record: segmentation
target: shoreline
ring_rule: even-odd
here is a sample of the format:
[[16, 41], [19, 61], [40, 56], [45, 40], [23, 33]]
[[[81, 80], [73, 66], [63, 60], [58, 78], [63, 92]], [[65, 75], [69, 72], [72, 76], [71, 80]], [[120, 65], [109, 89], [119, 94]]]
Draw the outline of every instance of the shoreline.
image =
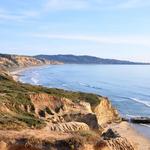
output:
[[124, 137], [134, 146], [135, 150], [150, 150], [150, 139], [144, 136], [133, 127], [130, 123], [123, 121], [120, 123], [113, 123], [107, 126], [109, 127], [106, 128], [111, 128], [116, 131], [123, 137]]
[[16, 69], [9, 70], [10, 75], [11, 75], [16, 82], [19, 81], [19, 77], [21, 76], [20, 73], [27, 70], [34, 68], [40, 68], [38, 67], [48, 66], [52, 64], [44, 64], [42, 65], [30, 66], [26, 67], [14, 68]]
[[148, 127], [145, 125], [137, 124], [129, 123], [130, 126], [134, 129], [140, 134], [144, 137], [150, 140], [150, 127]]
[[[139, 131], [135, 126], [128, 122], [124, 121], [123, 121], [120, 123], [115, 124], [113, 123], [107, 126], [106, 128], [108, 128], [108, 127], [113, 129], [117, 131], [121, 136], [126, 138], [132, 143], [135, 148], [135, 150], [150, 150], [150, 138], [142, 134], [143, 133]], [[10, 73], [14, 80], [18, 82], [21, 75], [18, 75], [22, 72], [29, 69], [36, 68], [44, 66], [47, 66], [47, 63], [46, 65], [42, 65], [36, 66], [27, 67], [17, 68], [11, 71], [10, 72]], [[141, 125], [139, 124], [138, 124], [139, 126]]]

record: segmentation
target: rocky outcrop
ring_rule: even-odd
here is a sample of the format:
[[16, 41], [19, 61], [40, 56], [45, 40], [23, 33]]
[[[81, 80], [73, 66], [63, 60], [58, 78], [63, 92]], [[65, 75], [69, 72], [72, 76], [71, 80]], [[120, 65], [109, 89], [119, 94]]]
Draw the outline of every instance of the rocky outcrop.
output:
[[150, 117], [133, 117], [129, 118], [123, 117], [121, 118], [123, 122], [124, 121], [137, 124], [150, 124]]
[[127, 140], [127, 139], [120, 136], [117, 132], [112, 130], [113, 129], [108, 129], [107, 131], [103, 133], [101, 137], [102, 137], [106, 144], [110, 149], [111, 150], [134, 150], [134, 149], [130, 142], [128, 141]]
[[41, 117], [48, 117], [55, 114], [63, 115], [71, 112], [72, 113], [82, 113], [87, 114], [85, 113], [90, 113], [92, 112], [89, 104], [85, 102], [77, 103], [72, 102], [71, 100], [66, 98], [53, 96], [45, 93], [38, 93], [34, 94], [30, 94], [30, 98], [35, 108], [35, 113]]
[[133, 123], [137, 123], [150, 124], [150, 117], [133, 117], [128, 120]]
[[120, 119], [118, 111], [112, 106], [110, 102], [107, 98], [101, 97], [100, 100], [99, 106], [98, 104], [94, 109], [95, 110], [93, 110], [97, 117], [98, 121], [98, 123], [102, 126], [107, 124], [110, 123], [117, 121], [121, 120]]
[[[85, 125], [92, 129], [97, 130], [99, 129], [99, 125], [98, 123], [97, 116], [92, 112], [90, 104], [86, 102], [82, 102], [76, 103], [66, 98], [61, 98], [47, 94], [43, 93], [38, 93], [40, 94], [30, 94], [30, 97], [34, 107], [36, 115], [45, 119], [50, 123], [52, 128], [59, 127], [62, 129], [60, 126], [65, 126], [67, 127], [61, 131], [69, 131], [67, 128], [68, 126], [71, 130], [71, 128], [74, 130], [78, 130], [80, 127], [77, 127], [77, 121], [79, 125], [83, 123]], [[69, 126], [71, 125], [72, 127], [70, 128]], [[53, 123], [54, 125], [54, 126], [52, 125]], [[76, 127], [75, 128], [75, 129], [72, 128]]]
[[112, 139], [107, 141], [107, 143], [108, 147], [112, 150], [134, 150], [133, 146], [129, 143], [129, 140], [128, 142], [126, 138], [119, 137], [121, 138]]
[[86, 123], [90, 128], [90, 129], [95, 130], [99, 130], [100, 128], [100, 126], [99, 126], [97, 118], [95, 114], [93, 113], [81, 114], [83, 113], [68, 113], [66, 114], [65, 114], [62, 116], [65, 121], [67, 122], [74, 121]]
[[62, 104], [61, 98], [55, 97], [57, 96], [52, 96], [48, 94], [42, 93], [38, 93], [40, 94], [30, 94], [30, 98], [32, 103], [33, 103], [35, 109], [35, 113], [39, 116], [45, 118], [47, 118], [49, 114], [50, 115], [54, 115], [55, 113], [59, 113], [60, 109], [63, 109], [63, 102]]
[[98, 130], [100, 129], [100, 127], [108, 123], [119, 120], [119, 115], [116, 109], [114, 109], [108, 99], [103, 97], [100, 97], [100, 101], [98, 105], [93, 108], [92, 109], [89, 103], [85, 102], [74, 102], [69, 99], [65, 98], [58, 97], [43, 93], [39, 93], [37, 94], [30, 94], [31, 103], [32, 102], [34, 107], [35, 113], [38, 117], [48, 120], [48, 122], [56, 124], [70, 122], [79, 122], [87, 124], [91, 129]]
[[106, 140], [114, 139], [120, 137], [120, 136], [117, 132], [112, 130], [112, 129], [109, 128], [107, 131], [102, 134], [103, 139]]
[[50, 131], [66, 132], [83, 131], [87, 131], [90, 130], [89, 126], [87, 124], [79, 122], [65, 122], [67, 123], [63, 123], [51, 124], [53, 123], [49, 124], [48, 125], [45, 129], [45, 130]]

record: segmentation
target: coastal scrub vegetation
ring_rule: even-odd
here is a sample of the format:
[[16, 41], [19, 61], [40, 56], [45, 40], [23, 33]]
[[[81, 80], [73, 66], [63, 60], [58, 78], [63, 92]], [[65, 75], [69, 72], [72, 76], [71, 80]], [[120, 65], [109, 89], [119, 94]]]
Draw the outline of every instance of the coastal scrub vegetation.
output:
[[[29, 84], [25, 84], [18, 82], [14, 81], [9, 75], [5, 74], [6, 75], [2, 74], [0, 76], [0, 124], [0, 128], [14, 128], [25, 127], [31, 127], [40, 128], [44, 126], [45, 126], [45, 122], [41, 119], [35, 116], [34, 111], [35, 111], [29, 95], [33, 93], [45, 93], [59, 98], [62, 97], [67, 98], [77, 103], [81, 101], [89, 102], [93, 107], [99, 103], [100, 101], [100, 96], [94, 94], [78, 92], [68, 91], [62, 89], [48, 88], [40, 86], [34, 86]], [[30, 111], [28, 111], [28, 108], [30, 108]]]

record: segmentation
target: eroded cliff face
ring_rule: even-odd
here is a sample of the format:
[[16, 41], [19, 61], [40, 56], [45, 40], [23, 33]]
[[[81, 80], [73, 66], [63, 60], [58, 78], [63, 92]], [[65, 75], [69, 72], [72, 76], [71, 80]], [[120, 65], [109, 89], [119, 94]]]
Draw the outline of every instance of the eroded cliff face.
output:
[[30, 94], [31, 102], [33, 103], [35, 111], [35, 114], [39, 117], [47, 121], [47, 129], [53, 131], [70, 131], [89, 130], [90, 128], [99, 130], [99, 126], [96, 115], [92, 112], [90, 104], [86, 102], [73, 102], [72, 100], [65, 98], [58, 97], [43, 93], [39, 93], [37, 94]]
[[[30, 94], [30, 98], [35, 107], [35, 110], [38, 115], [39, 113], [39, 111], [44, 111], [45, 113], [49, 113], [49, 115], [55, 114], [59, 114], [63, 113], [63, 114], [71, 112], [72, 113], [84, 113], [84, 114], [88, 113], [92, 113], [90, 104], [85, 102], [82, 102], [76, 103], [69, 99], [62, 97], [58, 97], [44, 93], [40, 93], [36, 94]], [[48, 110], [49, 108], [49, 112]]]
[[103, 97], [101, 98], [100, 99], [100, 103], [93, 109], [95, 110], [93, 110], [97, 117], [98, 121], [98, 123], [102, 126], [103, 126], [109, 123], [115, 122], [120, 120], [119, 114], [118, 112], [112, 105], [108, 99], [109, 98]]
[[[37, 94], [30, 94], [30, 98], [35, 108], [35, 113], [40, 116], [45, 118], [52, 115], [61, 115], [67, 118], [66, 114], [71, 115], [73, 116], [71, 118], [75, 119], [75, 114], [78, 114], [79, 116], [84, 115], [91, 114], [95, 115], [98, 121], [99, 125], [101, 125], [109, 123], [116, 121], [117, 121], [121, 118], [119, 118], [119, 114], [115, 108], [113, 107], [107, 97], [99, 97], [99, 104], [98, 104], [92, 108], [91, 107], [90, 103], [84, 102], [85, 101], [73, 102], [72, 100], [62, 97], [58, 97], [43, 93], [39, 93]], [[43, 115], [42, 113], [43, 111]], [[68, 118], [69, 120], [69, 117]]]
[[19, 67], [21, 68], [22, 67], [26, 67], [35, 66], [47, 64], [63, 64], [60, 62], [54, 61], [50, 61], [43, 59], [38, 59], [28, 56], [11, 55], [10, 55], [0, 54], [0, 68], [12, 70], [13, 69], [15, 69]]
[[[0, 142], [1, 140], [0, 147], [1, 150], [21, 150], [19, 149], [28, 150], [60, 150], [105, 150], [120, 150], [124, 148], [126, 150], [133, 150], [131, 145], [126, 139], [119, 137], [110, 137], [106, 133], [105, 139], [101, 136], [103, 132], [102, 125], [118, 120], [119, 116], [117, 111], [113, 107], [107, 98], [91, 94], [72, 92], [56, 89], [50, 89], [39, 86], [34, 86], [27, 84], [23, 84], [19, 82], [15, 82], [6, 72], [0, 74]], [[108, 136], [108, 140], [106, 137]]]
[[71, 130], [69, 131], [89, 130], [93, 130], [102, 131], [102, 127], [103, 127], [109, 123], [119, 121], [120, 118], [118, 113], [116, 109], [112, 106], [108, 99], [104, 97], [99, 97], [99, 103], [93, 107], [92, 107], [90, 103], [81, 101], [77, 102], [74, 102], [70, 99], [69, 99], [62, 97], [58, 97], [43, 93], [40, 93], [36, 94], [30, 94], [30, 98], [32, 103], [33, 104], [36, 116], [45, 120], [46, 120], [47, 124], [46, 130], [57, 131], [61, 131], [65, 132]]

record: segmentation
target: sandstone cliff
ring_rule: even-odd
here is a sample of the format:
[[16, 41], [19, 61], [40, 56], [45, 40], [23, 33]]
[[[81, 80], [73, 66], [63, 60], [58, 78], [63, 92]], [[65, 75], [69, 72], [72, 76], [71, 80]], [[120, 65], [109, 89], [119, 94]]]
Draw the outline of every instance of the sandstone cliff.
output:
[[100, 101], [99, 105], [98, 105], [94, 108], [94, 112], [96, 115], [98, 119], [98, 123], [102, 126], [104, 126], [109, 123], [120, 121], [120, 119], [118, 111], [113, 107], [108, 99], [109, 98], [106, 98], [102, 97]]
[[28, 56], [14, 55], [0, 54], [0, 68], [12, 70], [13, 69], [24, 67], [34, 66], [48, 64], [61, 64], [61, 62], [55, 61], [51, 61], [43, 59], [37, 59], [33, 57]]
[[0, 147], [1, 150], [17, 150], [21, 149], [26, 150], [49, 150], [53, 149], [60, 150], [58, 149], [65, 150], [101, 150], [110, 150], [108, 149], [116, 150], [118, 146], [120, 150], [123, 148], [126, 150], [131, 150], [133, 149], [130, 143], [126, 139], [119, 136], [117, 138], [112, 136], [110, 140], [109, 134], [105, 134], [105, 139], [102, 135], [104, 131], [102, 127], [108, 123], [113, 122], [119, 119], [119, 115], [117, 111], [113, 108], [111, 104], [107, 98], [97, 95], [88, 93], [74, 92], [67, 91], [58, 89], [51, 89], [39, 86], [35, 86], [14, 81], [6, 72], [1, 72], [0, 75], [0, 142], [1, 140]]

